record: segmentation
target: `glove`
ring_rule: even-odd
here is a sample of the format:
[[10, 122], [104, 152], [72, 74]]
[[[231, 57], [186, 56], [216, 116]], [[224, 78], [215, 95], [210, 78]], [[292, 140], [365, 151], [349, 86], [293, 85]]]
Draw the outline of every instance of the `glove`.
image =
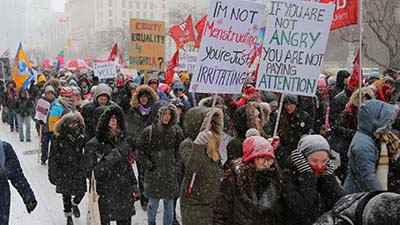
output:
[[335, 170], [333, 161], [330, 158], [329, 161], [327, 163], [326, 168], [322, 175], [331, 175], [333, 174]]
[[272, 148], [273, 146], [274, 152], [280, 145], [280, 138], [277, 136], [273, 137], [275, 138], [268, 138], [268, 140], [271, 144]]
[[201, 145], [206, 145], [208, 142], [212, 137], [212, 132], [207, 130], [205, 131], [203, 131], [198, 134], [194, 142], [194, 144]]
[[308, 172], [309, 173], [314, 173], [314, 172], [304, 156], [300, 151], [296, 149], [292, 152], [291, 157], [292, 163], [300, 173]]
[[136, 160], [136, 156], [134, 152], [132, 152], [134, 151], [130, 152], [130, 163], [133, 164], [134, 164]]
[[109, 161], [113, 164], [116, 163], [116, 162], [121, 160], [122, 158], [121, 152], [119, 148], [114, 148], [110, 153], [105, 156], [105, 159]]
[[27, 211], [29, 214], [35, 209], [37, 205], [37, 201], [35, 199], [34, 201], [26, 203], [25, 204]]

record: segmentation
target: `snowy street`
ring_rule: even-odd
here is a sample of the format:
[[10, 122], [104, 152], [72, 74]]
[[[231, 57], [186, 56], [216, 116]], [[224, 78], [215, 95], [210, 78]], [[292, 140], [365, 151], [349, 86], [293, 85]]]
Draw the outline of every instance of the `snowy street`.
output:
[[[9, 142], [13, 147], [19, 159], [25, 175], [35, 194], [38, 204], [35, 210], [30, 214], [27, 213], [25, 206], [21, 198], [15, 189], [11, 185], [11, 202], [10, 225], [59, 225], [66, 224], [66, 219], [63, 212], [62, 195], [55, 193], [55, 187], [48, 180], [48, 167], [41, 165], [38, 161], [38, 156], [36, 151], [38, 148], [38, 138], [33, 121], [31, 127], [32, 142], [20, 142], [19, 139], [18, 132], [11, 132], [7, 123], [0, 123], [0, 139]], [[139, 225], [147, 224], [147, 213], [141, 209], [139, 201], [135, 203], [136, 215], [132, 217], [132, 225]], [[79, 206], [81, 213], [81, 218], [73, 218], [75, 225], [82, 225], [86, 224], [87, 198], [87, 194]], [[162, 204], [161, 202], [157, 216], [157, 223], [162, 225]], [[137, 175], [136, 168], [134, 173]]]

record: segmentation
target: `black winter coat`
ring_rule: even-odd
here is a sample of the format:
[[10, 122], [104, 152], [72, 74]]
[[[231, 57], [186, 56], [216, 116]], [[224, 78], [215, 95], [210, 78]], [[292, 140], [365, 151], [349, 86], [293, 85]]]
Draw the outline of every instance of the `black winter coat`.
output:
[[19, 97], [16, 99], [15, 106], [15, 112], [19, 115], [23, 117], [25, 117], [30, 116], [32, 109], [34, 105], [33, 99], [31, 98], [23, 97], [25, 98]]
[[[99, 206], [102, 221], [106, 221], [123, 220], [135, 214], [133, 194], [138, 193], [137, 188], [137, 181], [135, 177], [134, 172], [130, 163], [130, 148], [125, 139], [125, 123], [122, 110], [117, 106], [112, 106], [104, 112], [100, 118], [97, 128], [97, 132], [96, 136], [86, 143], [85, 147], [84, 160], [86, 167], [87, 177], [90, 177], [93, 169], [97, 183], [97, 191], [99, 195]], [[107, 132], [108, 128], [108, 124], [113, 114], [116, 115], [119, 127], [121, 130], [117, 144], [110, 140]], [[120, 151], [120, 156], [116, 156], [116, 151]]]
[[285, 204], [287, 208], [287, 225], [310, 225], [316, 221], [319, 216], [333, 208], [334, 204], [344, 195], [342, 189], [337, 182], [334, 175], [323, 175], [319, 177], [314, 174], [305, 172], [303, 173], [294, 172], [288, 169], [284, 171], [285, 181]]

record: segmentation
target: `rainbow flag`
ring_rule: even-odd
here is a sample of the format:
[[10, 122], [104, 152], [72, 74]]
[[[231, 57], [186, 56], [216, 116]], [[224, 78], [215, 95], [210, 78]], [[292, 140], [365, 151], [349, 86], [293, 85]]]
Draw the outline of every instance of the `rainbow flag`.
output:
[[25, 54], [22, 47], [22, 45], [20, 42], [17, 52], [12, 70], [12, 76], [17, 88], [24, 88], [29, 85], [30, 81], [34, 78], [34, 73], [28, 59]]

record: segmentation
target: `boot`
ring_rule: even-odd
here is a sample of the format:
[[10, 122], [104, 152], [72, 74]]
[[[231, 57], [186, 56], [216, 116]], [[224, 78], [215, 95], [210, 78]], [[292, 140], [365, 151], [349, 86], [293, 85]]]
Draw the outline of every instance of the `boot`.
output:
[[79, 218], [80, 216], [80, 211], [77, 204], [76, 206], [74, 202], [72, 202], [72, 213], [75, 218]]
[[156, 223], [154, 222], [148, 222], [148, 225], [156, 225]]

